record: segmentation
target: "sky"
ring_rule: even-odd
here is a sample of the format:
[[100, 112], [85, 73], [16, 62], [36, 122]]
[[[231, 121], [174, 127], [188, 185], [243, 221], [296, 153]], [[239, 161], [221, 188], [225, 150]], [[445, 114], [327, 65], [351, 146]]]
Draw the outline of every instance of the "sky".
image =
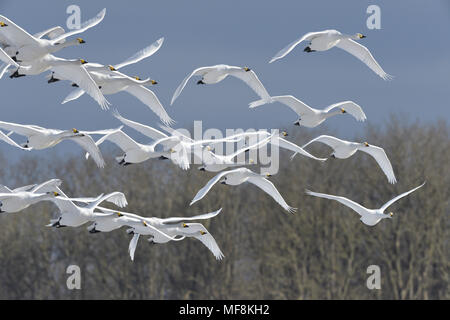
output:
[[[195, 0], [187, 1], [48, 1], [0, 0], [0, 12], [32, 34], [57, 25], [66, 27], [67, 7], [73, 4], [80, 6], [82, 21], [92, 18], [103, 8], [107, 8], [106, 16], [102, 23], [81, 35], [87, 44], [62, 50], [55, 55], [70, 59], [79, 58], [104, 64], [117, 64], [162, 36], [166, 39], [161, 49], [152, 57], [121, 70], [130, 76], [151, 77], [159, 82], [153, 89], [172, 118], [177, 121], [174, 128], [191, 128], [194, 120], [203, 120], [203, 128], [281, 128], [289, 130], [309, 130], [292, 126], [297, 119], [296, 114], [286, 106], [279, 104], [266, 105], [257, 109], [249, 109], [247, 104], [259, 98], [246, 84], [235, 78], [228, 78], [216, 85], [196, 86], [196, 79], [189, 82], [172, 107], [170, 101], [174, 91], [187, 74], [198, 67], [219, 64], [246, 66], [254, 70], [271, 95], [293, 95], [313, 107], [322, 108], [339, 101], [352, 100], [361, 105], [368, 118], [367, 122], [358, 122], [349, 116], [335, 117], [327, 121], [327, 127], [337, 130], [342, 139], [362, 134], [367, 123], [381, 126], [392, 114], [406, 115], [412, 120], [418, 119], [426, 124], [440, 119], [449, 120], [450, 68], [450, 4], [446, 1], [370, 1], [358, 0], [336, 1], [268, 1], [264, 0], [228, 1]], [[0, 120], [63, 129], [95, 130], [118, 127], [119, 123], [108, 111], [104, 111], [87, 95], [64, 105], [59, 104], [72, 90], [69, 82], [47, 83], [45, 74], [15, 79], [4, 78], [0, 80], [2, 103]], [[395, 77], [393, 81], [384, 81], [356, 58], [337, 48], [324, 52], [305, 54], [303, 43], [283, 59], [268, 65], [271, 56], [306, 32], [335, 29], [347, 34], [362, 33], [368, 37], [360, 41], [368, 47], [385, 71]], [[126, 92], [105, 97], [124, 117], [155, 127], [160, 123], [157, 117], [144, 105]], [[381, 10], [381, 30], [369, 30], [366, 25], [368, 5], [377, 4]], [[24, 153], [2, 143], [0, 149], [13, 157]], [[62, 150], [68, 147], [56, 146]]]

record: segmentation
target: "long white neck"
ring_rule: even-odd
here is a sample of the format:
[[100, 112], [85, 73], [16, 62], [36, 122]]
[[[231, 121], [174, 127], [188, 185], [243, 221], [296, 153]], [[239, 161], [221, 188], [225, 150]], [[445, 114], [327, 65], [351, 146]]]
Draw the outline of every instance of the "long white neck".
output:
[[76, 40], [66, 41], [64, 43], [60, 43], [52, 45], [50, 48], [50, 53], [54, 53], [68, 47], [73, 46], [79, 45], [79, 41], [75, 39]]

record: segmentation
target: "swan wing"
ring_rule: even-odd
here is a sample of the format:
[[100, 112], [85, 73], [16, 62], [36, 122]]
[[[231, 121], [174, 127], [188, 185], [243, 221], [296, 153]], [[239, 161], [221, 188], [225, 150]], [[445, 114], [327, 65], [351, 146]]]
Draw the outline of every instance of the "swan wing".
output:
[[204, 214], [188, 217], [175, 217], [163, 219], [160, 221], [164, 224], [176, 224], [185, 221], [201, 220], [210, 219], [216, 216], [221, 212], [222, 208], [219, 209], [219, 210], [212, 212]]
[[312, 143], [316, 142], [320, 142], [325, 144], [334, 149], [335, 149], [345, 143], [344, 142], [344, 141], [332, 136], [326, 135], [322, 135], [313, 139], [301, 147], [304, 148]]
[[97, 165], [98, 167], [102, 168], [105, 166], [105, 162], [103, 158], [102, 154], [99, 148], [94, 141], [90, 135], [86, 134], [83, 136], [76, 136], [69, 139], [75, 142], [79, 145], [90, 155]]
[[381, 67], [366, 47], [351, 39], [342, 39], [335, 45], [338, 47], [346, 51], [354, 56], [360, 60], [364, 63], [378, 75], [385, 80], [389, 80], [392, 79], [392, 76], [386, 73]]
[[179, 96], [189, 80], [192, 76], [203, 75], [206, 73], [215, 69], [215, 67], [202, 67], [196, 69], [183, 80], [177, 88], [171, 100], [171, 104], [170, 102], [171, 106], [177, 98]]
[[65, 29], [60, 26], [55, 26], [57, 27], [53, 27], [41, 32], [34, 34], [33, 36], [38, 39], [45, 37], [48, 37], [49, 39], [53, 39], [65, 33]]
[[134, 129], [144, 135], [156, 141], [157, 140], [168, 137], [166, 134], [156, 129], [149, 126], [144, 125], [140, 123], [132, 121], [121, 116], [119, 112], [116, 110], [113, 111], [113, 116], [123, 123], [124, 124]]
[[329, 195], [329, 194], [318, 193], [307, 190], [306, 193], [309, 195], [317, 197], [329, 199], [337, 201], [352, 209], [356, 212], [361, 216], [367, 215], [369, 213], [368, 209], [353, 201], [344, 197], [338, 196]]
[[304, 41], [310, 40], [308, 41], [310, 41], [316, 37], [324, 34], [325, 32], [323, 31], [321, 32], [311, 32], [304, 35], [291, 43], [279, 51], [269, 62], [270, 63], [271, 63], [286, 56], [289, 53], [299, 44]]
[[337, 108], [344, 109], [344, 111], [348, 113], [354, 117], [357, 121], [365, 121], [367, 118], [361, 107], [359, 105], [352, 101], [346, 101], [342, 102], [339, 102], [329, 106], [323, 110], [326, 112], [328, 112], [332, 110]]
[[0, 21], [8, 25], [2, 28], [2, 34], [8, 41], [11, 46], [20, 47], [28, 45], [39, 45], [38, 40], [22, 28], [4, 16], [0, 14]]
[[9, 65], [13, 65], [18, 68], [20, 67], [19, 64], [16, 63], [1, 47], [0, 49], [0, 60], [6, 64]]
[[117, 206], [122, 208], [128, 205], [125, 195], [121, 192], [113, 192], [106, 195], [101, 196], [99, 199], [97, 199], [88, 205], [89, 208], [93, 209], [97, 207], [100, 204], [105, 201], [115, 204]]
[[134, 96], [139, 100], [150, 108], [160, 119], [165, 125], [171, 125], [176, 122], [169, 116], [161, 103], [153, 91], [141, 85], [131, 85], [127, 87], [126, 91]]
[[149, 46], [137, 52], [129, 58], [118, 64], [114, 65], [115, 69], [118, 70], [128, 65], [136, 63], [146, 58], [151, 56], [158, 51], [161, 47], [164, 41], [164, 37], [162, 37], [156, 41]]
[[92, 97], [100, 106], [104, 110], [109, 108], [108, 105], [109, 103], [103, 95], [98, 86], [92, 78], [88, 72], [82, 65], [64, 64], [58, 64], [57, 66], [53, 66], [52, 69], [56, 74], [61, 75], [63, 79], [67, 79], [75, 83], [82, 89]]
[[61, 34], [58, 36], [52, 39], [52, 44], [58, 43], [70, 36], [81, 33], [95, 26], [101, 22], [104, 18], [106, 13], [106, 8], [105, 8], [99, 12], [95, 17], [88, 20], [84, 22], [80, 25], [80, 28], [75, 29], [69, 32]]
[[295, 152], [295, 154], [299, 153], [300, 154], [318, 161], [325, 161], [328, 159], [324, 158], [318, 158], [312, 155], [302, 148], [295, 144], [280, 137], [278, 137], [272, 143], [277, 145], [282, 148], [285, 149]]
[[60, 104], [64, 104], [66, 103], [77, 99], [82, 96], [85, 92], [83, 89], [79, 88], [78, 88], [74, 90], [63, 100], [64, 101]]
[[271, 97], [272, 102], [273, 101], [277, 101], [288, 106], [289, 107], [300, 116], [302, 115], [309, 114], [313, 113], [313, 109], [306, 104], [295, 97], [291, 95], [286, 95], [284, 96], [277, 96]]
[[208, 182], [204, 187], [199, 190], [193, 199], [190, 204], [191, 205], [200, 200], [205, 196], [214, 185], [215, 184], [223, 177], [228, 174], [239, 171], [241, 169], [234, 169], [236, 170], [225, 171], [221, 172], [211, 179]]
[[398, 200], [406, 196], [425, 185], [426, 182], [425, 182], [417, 187], [413, 188], [413, 189], [399, 195], [386, 203], [380, 208], [381, 212], [383, 212], [391, 205]]
[[200, 232], [201, 231], [205, 233], [202, 235], [195, 235], [194, 238], [195, 238], [203, 243], [212, 253], [217, 260], [221, 260], [225, 257], [224, 256], [217, 243], [214, 238], [202, 224], [187, 224], [190, 225], [199, 225]]
[[235, 68], [231, 69], [229, 74], [240, 79], [246, 83], [252, 90], [256, 92], [256, 94], [264, 100], [268, 100], [270, 99], [270, 95], [269, 94], [253, 70], [247, 71], [241, 68]]
[[393, 170], [392, 165], [386, 154], [384, 149], [376, 146], [369, 145], [369, 147], [363, 147], [359, 149], [359, 150], [369, 154], [374, 158], [383, 171], [387, 177], [389, 182], [392, 184], [396, 183], [396, 178]]
[[37, 135], [42, 133], [42, 132], [39, 127], [35, 127], [30, 125], [24, 125], [0, 121], [0, 128], [5, 130], [12, 131], [20, 135], [26, 136]]
[[297, 209], [289, 206], [285, 201], [281, 195], [272, 182], [268, 180], [263, 177], [254, 175], [256, 176], [250, 177], [249, 177], [247, 181], [257, 186], [272, 197], [272, 198], [286, 210], [291, 213], [294, 213]]
[[138, 242], [140, 235], [141, 234], [135, 233], [132, 238], [129, 244], [128, 252], [129, 252], [131, 260], [134, 261], [134, 256], [135, 252]]

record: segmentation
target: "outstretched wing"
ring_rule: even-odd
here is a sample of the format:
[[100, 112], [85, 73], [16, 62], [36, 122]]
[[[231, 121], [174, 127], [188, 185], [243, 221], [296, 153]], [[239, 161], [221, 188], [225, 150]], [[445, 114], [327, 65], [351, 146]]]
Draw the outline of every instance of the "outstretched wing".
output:
[[199, 228], [203, 233], [204, 234], [195, 235], [194, 237], [198, 240], [202, 242], [212, 253], [217, 260], [221, 260], [225, 257], [224, 256], [217, 243], [214, 238], [202, 224], [197, 223], [195, 224], [188, 224], [189, 226], [192, 225], [197, 225]]
[[113, 116], [115, 117], [124, 124], [134, 129], [144, 135], [156, 141], [168, 137], [166, 134], [152, 127], [127, 119], [120, 115], [120, 113], [116, 110], [113, 111]]
[[65, 39], [70, 36], [81, 33], [95, 26], [101, 22], [104, 18], [106, 13], [106, 8], [105, 8], [99, 12], [95, 17], [82, 23], [79, 28], [75, 29], [72, 31], [65, 33], [62, 34], [52, 39], [52, 43], [54, 44], [58, 43], [64, 39]]
[[360, 215], [362, 216], [368, 213], [368, 210], [364, 207], [357, 203], [347, 198], [339, 196], [335, 196], [327, 194], [313, 192], [306, 189], [306, 193], [313, 196], [318, 197], [334, 200], [339, 202], [352, 209]]
[[179, 96], [189, 80], [192, 76], [197, 76], [203, 75], [208, 72], [215, 69], [213, 68], [215, 67], [203, 67], [196, 69], [183, 80], [177, 88], [171, 100], [171, 106], [177, 98]]
[[387, 177], [389, 182], [392, 184], [397, 183], [396, 178], [393, 170], [392, 165], [385, 152], [384, 149], [376, 146], [369, 145], [369, 147], [364, 147], [357, 150], [359, 150], [369, 154], [375, 159]]
[[378, 75], [385, 80], [389, 80], [393, 77], [385, 72], [374, 58], [370, 52], [366, 47], [351, 39], [342, 39], [335, 45], [338, 47], [348, 52], [356, 57], [364, 63]]
[[190, 217], [175, 217], [163, 219], [160, 221], [164, 224], [176, 224], [184, 221], [203, 220], [212, 218], [216, 216], [221, 212], [222, 208], [219, 209], [219, 210], [212, 212], [204, 214], [194, 216]]
[[294, 213], [297, 209], [289, 206], [285, 201], [281, 195], [272, 182], [260, 176], [256, 176], [254, 177], [250, 177], [247, 181], [257, 186], [268, 194], [279, 204], [286, 210], [291, 213]]
[[90, 135], [86, 134], [83, 136], [78, 136], [72, 137], [69, 139], [75, 142], [83, 148], [92, 158], [94, 160], [98, 167], [102, 168], [105, 166], [105, 162], [103, 158], [102, 154], [99, 148], [94, 141]]
[[233, 68], [231, 69], [229, 74], [240, 79], [246, 83], [251, 88], [256, 92], [256, 94], [264, 100], [268, 100], [270, 99], [270, 95], [269, 94], [253, 70], [247, 71], [241, 68], [237, 67], [238, 68]]
[[325, 135], [321, 135], [313, 139], [301, 147], [304, 148], [312, 143], [316, 142], [320, 142], [325, 144], [334, 149], [335, 149], [340, 146], [344, 143], [344, 141], [332, 136]]
[[339, 102], [329, 106], [323, 110], [327, 113], [333, 109], [338, 108], [342, 109], [346, 112], [353, 116], [356, 120], [361, 121], [365, 121], [367, 118], [361, 107], [359, 105], [352, 101], [346, 101], [342, 102]]
[[0, 131], [0, 140], [1, 140], [15, 147], [22, 149], [23, 150], [27, 150], [29, 151], [33, 148], [25, 148], [18, 144], [7, 135]]
[[127, 59], [120, 63], [113, 66], [117, 70], [118, 70], [128, 65], [136, 63], [146, 58], [151, 56], [158, 51], [161, 47], [163, 43], [164, 39], [164, 37], [162, 37], [156, 41], [149, 46], [137, 52], [133, 55]]
[[309, 40], [309, 41], [318, 36], [324, 33], [325, 32], [311, 32], [304, 35], [298, 39], [294, 41], [279, 51], [269, 62], [270, 63], [282, 58], [292, 51], [297, 45], [304, 41]]
[[324, 158], [318, 158], [312, 155], [306, 151], [302, 148], [291, 142], [284, 139], [280, 137], [276, 137], [278, 138], [275, 138], [273, 144], [275, 144], [282, 148], [295, 152], [295, 154], [300, 153], [300, 154], [318, 161], [325, 161], [328, 159]]
[[418, 189], [422, 187], [426, 182], [425, 182], [419, 186], [414, 188], [411, 190], [401, 194], [384, 204], [380, 209], [383, 212], [391, 205], [398, 200], [404, 197]]

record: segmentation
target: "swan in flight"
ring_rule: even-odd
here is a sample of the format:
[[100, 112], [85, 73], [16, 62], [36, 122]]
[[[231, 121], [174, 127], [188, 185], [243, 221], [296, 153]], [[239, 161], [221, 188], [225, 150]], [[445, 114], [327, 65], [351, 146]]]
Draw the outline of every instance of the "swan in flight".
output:
[[284, 57], [294, 49], [299, 44], [304, 41], [309, 41], [309, 45], [303, 50], [306, 52], [325, 51], [330, 49], [335, 46], [344, 50], [356, 57], [364, 63], [373, 71], [384, 80], [389, 80], [393, 77], [385, 72], [374, 58], [368, 49], [354, 40], [358, 40], [367, 37], [359, 33], [352, 35], [343, 34], [336, 30], [325, 30], [318, 32], [311, 32], [304, 35], [281, 50], [271, 59], [269, 63], [273, 62]]
[[298, 120], [294, 123], [295, 125], [309, 127], [309, 128], [316, 127], [327, 119], [333, 116], [347, 113], [353, 116], [358, 121], [366, 121], [366, 116], [361, 107], [353, 101], [347, 101], [339, 102], [329, 106], [322, 110], [313, 108], [291, 95], [286, 95], [284, 96], [274, 96], [267, 100], [260, 100], [250, 103], [250, 108], [254, 108], [267, 103], [279, 102], [288, 106], [299, 116]]
[[9, 213], [13, 213], [21, 211], [36, 203], [43, 201], [51, 201], [60, 195], [58, 187], [61, 183], [61, 181], [57, 179], [53, 179], [37, 185], [31, 185], [11, 190], [7, 186], [0, 185], [0, 213], [6, 212]]
[[[103, 95], [111, 95], [123, 91], [125, 91], [132, 95], [148, 107], [156, 114], [165, 125], [173, 125], [175, 122], [168, 114], [155, 93], [146, 87], [147, 86], [158, 84], [155, 80], [147, 79], [142, 80], [138, 77], [133, 78], [117, 71], [113, 75], [97, 72], [89, 71], [89, 74], [97, 85]], [[82, 96], [85, 92], [82, 88], [77, 88], [66, 97], [62, 103], [63, 104], [77, 99]], [[53, 76], [49, 81], [54, 82], [61, 79], [60, 77], [56, 80]]]
[[[387, 177], [389, 183], [394, 184], [397, 182], [391, 163], [386, 154], [383, 148], [368, 144], [367, 142], [361, 143], [342, 140], [335, 137], [330, 136], [326, 135], [322, 135], [307, 143], [302, 147], [304, 148], [311, 144], [311, 143], [318, 142], [324, 143], [333, 149], [333, 153], [331, 155], [332, 158], [344, 159], [348, 158], [358, 151], [362, 151], [368, 154], [374, 158]], [[294, 153], [291, 158], [292, 158], [296, 155]]]
[[[103, 157], [98, 147], [95, 143], [91, 136], [95, 134], [106, 135], [115, 130], [111, 129], [94, 131], [79, 131], [76, 129], [67, 130], [49, 129], [33, 125], [24, 125], [0, 121], [0, 128], [11, 132], [7, 135], [0, 131], [0, 139], [14, 146], [24, 150], [30, 150], [34, 149], [39, 150], [52, 147], [65, 140], [72, 140], [78, 144], [92, 156], [98, 167], [103, 168], [105, 164]], [[13, 141], [9, 136], [12, 132], [21, 135], [28, 137], [26, 143], [20, 145]]]
[[[52, 200], [60, 210], [60, 216], [56, 219], [51, 219], [49, 224], [46, 226], [59, 228], [64, 227], [76, 227], [93, 220], [101, 214], [94, 211], [102, 202], [107, 201], [112, 203], [122, 208], [128, 205], [125, 195], [121, 192], [113, 192], [106, 195], [101, 194], [101, 195], [94, 199], [81, 198], [75, 199], [68, 198], [60, 189], [58, 193], [63, 196], [55, 198]], [[85, 206], [79, 206], [74, 203], [76, 201], [82, 202], [86, 204]]]
[[260, 98], [267, 100], [271, 97], [270, 96], [257, 76], [254, 71], [247, 67], [241, 67], [225, 65], [221, 65], [209, 66], [196, 69], [183, 80], [176, 90], [171, 101], [171, 105], [173, 104], [191, 77], [196, 76], [201, 76], [202, 78], [196, 84], [214, 84], [221, 81], [230, 75], [239, 78], [254, 90]]
[[268, 194], [279, 204], [287, 211], [293, 214], [297, 209], [289, 206], [282, 197], [272, 182], [265, 178], [272, 176], [269, 174], [262, 175], [254, 172], [246, 168], [239, 168], [228, 171], [224, 171], [218, 174], [207, 183], [203, 188], [199, 190], [190, 204], [191, 205], [200, 200], [204, 197], [215, 184], [220, 181], [221, 184], [231, 185], [235, 186], [247, 182], [254, 184]]
[[[106, 9], [103, 9], [97, 16], [81, 24], [80, 28], [78, 28], [66, 33], [60, 30], [65, 31], [60, 27], [56, 27], [45, 31], [34, 36], [26, 31], [9, 19], [0, 14], [0, 22], [7, 25], [5, 28], [0, 28], [2, 39], [6, 39], [8, 45], [5, 49], [16, 62], [30, 62], [41, 58], [48, 54], [54, 53], [66, 47], [85, 43], [84, 39], [78, 38], [71, 41], [65, 41], [66, 38], [73, 35], [81, 33], [99, 24], [103, 19], [106, 13]], [[43, 38], [43, 36], [49, 36], [50, 39]]]
[[[218, 155], [209, 150], [202, 150], [202, 153], [194, 151], [194, 154], [201, 159], [202, 164], [199, 168], [201, 171], [218, 172], [230, 167], [248, 165], [236, 162], [233, 159], [243, 153], [254, 149], [258, 149], [270, 143], [272, 145], [298, 153], [318, 161], [326, 161], [326, 158], [319, 158], [314, 156], [295, 144], [283, 138], [278, 134], [274, 133], [271, 135], [266, 131], [258, 131], [256, 132], [251, 132], [238, 134], [227, 137], [229, 139], [235, 139], [244, 138], [247, 144], [250, 136], [263, 136], [267, 137], [260, 140], [260, 141], [252, 145], [248, 145], [229, 155], [224, 156]], [[287, 133], [283, 131], [280, 135], [287, 136]], [[254, 164], [254, 162], [251, 158], [249, 164]]]
[[305, 192], [309, 195], [329, 199], [337, 201], [343, 204], [357, 212], [361, 216], [360, 220], [365, 224], [369, 226], [373, 226], [383, 219], [388, 218], [392, 218], [393, 213], [385, 214], [384, 211], [395, 202], [400, 199], [420, 188], [425, 184], [425, 182], [417, 187], [411, 190], [401, 194], [384, 204], [381, 208], [377, 209], [368, 209], [355, 202], [344, 197], [325, 194], [313, 192], [308, 190]]
[[93, 233], [98, 232], [108, 232], [124, 226], [132, 227], [126, 231], [134, 236], [130, 243], [129, 252], [132, 261], [134, 258], [134, 254], [140, 235], [145, 236], [147, 235], [152, 236], [147, 240], [153, 243], [165, 243], [171, 241], [179, 241], [189, 237], [193, 237], [202, 242], [213, 254], [217, 260], [221, 260], [224, 256], [213, 237], [203, 225], [199, 223], [192, 223], [190, 221], [210, 219], [218, 215], [222, 209], [209, 213], [188, 217], [173, 217], [164, 219], [153, 217], [144, 217], [134, 214], [98, 207], [104, 214], [112, 214], [112, 215], [96, 218], [94, 224], [87, 228]]
[[16, 78], [28, 75], [37, 75], [46, 71], [52, 70], [54, 76], [69, 80], [76, 84], [86, 92], [99, 104], [102, 109], [108, 109], [109, 102], [108, 102], [87, 70], [82, 66], [88, 62], [83, 59], [75, 59], [69, 60], [56, 57], [50, 54], [46, 54], [43, 58], [27, 63], [21, 64], [19, 68], [15, 72], [10, 75], [10, 78]]
[[[121, 116], [116, 110], [113, 115], [126, 126], [130, 127], [155, 141], [152, 145], [145, 145], [138, 143], [128, 136], [122, 130], [118, 130], [103, 137], [96, 143], [98, 147], [103, 141], [108, 140], [114, 143], [126, 153], [122, 156], [116, 159], [120, 165], [128, 165], [134, 163], [139, 163], [147, 160], [153, 158], [170, 159], [184, 170], [189, 169], [190, 165], [189, 153], [192, 148], [196, 146], [220, 141], [233, 142], [226, 138], [224, 139], [205, 140], [195, 141], [194, 140], [188, 141], [178, 135], [174, 134], [170, 136], [156, 129], [134, 121], [129, 120]], [[167, 131], [170, 127], [165, 127]]]
[[129, 65], [134, 64], [143, 60], [151, 56], [157, 52], [161, 47], [164, 41], [164, 37], [161, 37], [150, 45], [140, 50], [128, 58], [121, 62], [117, 64], [113, 65], [104, 65], [97, 63], [89, 63], [85, 65], [86, 69], [90, 71], [100, 72], [105, 74], [114, 75], [114, 71], [118, 71], [120, 69]]

